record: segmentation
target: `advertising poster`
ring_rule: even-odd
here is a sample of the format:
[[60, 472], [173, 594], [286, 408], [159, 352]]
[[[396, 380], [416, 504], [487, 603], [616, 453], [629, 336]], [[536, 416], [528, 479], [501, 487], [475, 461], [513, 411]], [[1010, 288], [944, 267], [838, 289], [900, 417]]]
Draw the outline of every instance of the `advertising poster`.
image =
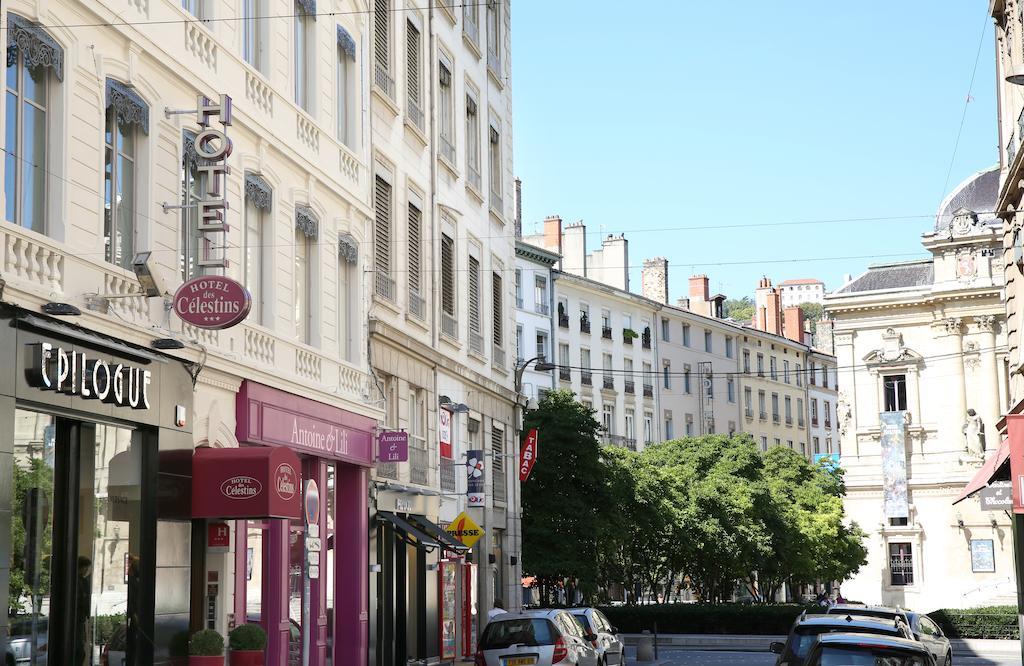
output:
[[438, 412], [439, 423], [438, 423], [440, 450], [440, 454], [442, 458], [450, 459], [453, 457], [452, 446], [452, 413], [446, 409], [442, 408]]
[[457, 563], [444, 561], [439, 563], [440, 604], [440, 642], [442, 659], [454, 659], [456, 655], [457, 590]]
[[485, 468], [485, 458], [483, 450], [468, 450], [467, 455], [466, 469], [467, 471], [467, 502], [469, 506], [484, 506], [485, 502], [484, 474]]
[[970, 542], [972, 572], [979, 573], [991, 573], [995, 572], [994, 556], [994, 543], [992, 539], [972, 539]]
[[909, 517], [906, 465], [905, 437], [906, 423], [904, 411], [881, 412], [881, 438], [884, 511], [887, 518], [902, 518]]

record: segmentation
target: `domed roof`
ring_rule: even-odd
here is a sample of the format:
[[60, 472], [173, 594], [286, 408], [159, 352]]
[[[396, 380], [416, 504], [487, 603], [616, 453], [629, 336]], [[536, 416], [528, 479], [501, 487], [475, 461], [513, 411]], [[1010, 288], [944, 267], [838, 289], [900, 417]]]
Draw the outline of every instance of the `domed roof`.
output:
[[934, 231], [938, 232], [950, 230], [954, 218], [965, 211], [972, 213], [976, 219], [978, 225], [998, 225], [1002, 223], [994, 214], [999, 192], [999, 167], [996, 165], [986, 170], [973, 174], [950, 192], [939, 206], [936, 218]]

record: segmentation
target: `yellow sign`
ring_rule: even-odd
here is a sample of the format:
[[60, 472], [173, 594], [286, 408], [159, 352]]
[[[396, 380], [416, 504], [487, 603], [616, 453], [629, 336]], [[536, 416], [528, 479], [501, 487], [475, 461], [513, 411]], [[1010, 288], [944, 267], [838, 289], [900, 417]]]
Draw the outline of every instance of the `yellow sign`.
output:
[[446, 529], [449, 534], [467, 547], [472, 547], [484, 534], [484, 530], [471, 519], [466, 512], [461, 512]]

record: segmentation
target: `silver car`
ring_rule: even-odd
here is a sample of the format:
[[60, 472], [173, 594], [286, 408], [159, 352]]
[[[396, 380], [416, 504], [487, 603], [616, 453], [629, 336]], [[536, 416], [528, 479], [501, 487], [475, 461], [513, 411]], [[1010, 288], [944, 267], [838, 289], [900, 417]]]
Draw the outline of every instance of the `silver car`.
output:
[[479, 642], [474, 666], [598, 666], [597, 652], [584, 634], [583, 628], [567, 610], [537, 610], [496, 615], [485, 627]]
[[598, 663], [602, 666], [621, 666], [625, 665], [624, 646], [617, 636], [617, 630], [600, 610], [593, 608], [571, 608], [570, 611], [583, 627], [585, 633], [594, 637], [591, 641], [597, 651], [599, 659]]

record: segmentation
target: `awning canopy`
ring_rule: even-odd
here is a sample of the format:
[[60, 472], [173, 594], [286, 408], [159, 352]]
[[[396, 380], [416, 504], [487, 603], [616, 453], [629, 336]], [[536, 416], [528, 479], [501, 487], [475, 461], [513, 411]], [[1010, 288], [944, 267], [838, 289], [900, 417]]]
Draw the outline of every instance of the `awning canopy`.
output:
[[289, 449], [282, 447], [246, 446], [237, 448], [219, 448], [201, 447], [195, 450], [192, 461], [193, 468], [192, 495], [193, 518], [241, 519], [246, 518], [277, 518], [302, 519], [300, 463], [297, 455]]
[[417, 544], [428, 549], [440, 548], [441, 544], [407, 521], [403, 518], [391, 512], [385, 511], [377, 511], [378, 519], [388, 523], [394, 528], [403, 533], [408, 537], [414, 538]]
[[409, 519], [435, 540], [442, 544], [448, 550], [459, 552], [467, 552], [469, 548], [457, 540], [439, 526], [423, 516], [415, 515], [410, 514]]
[[953, 503], [957, 504], [987, 486], [1001, 474], [1004, 466], [1008, 465], [1010, 452], [1009, 439], [1004, 439], [995, 453], [989, 457]]

